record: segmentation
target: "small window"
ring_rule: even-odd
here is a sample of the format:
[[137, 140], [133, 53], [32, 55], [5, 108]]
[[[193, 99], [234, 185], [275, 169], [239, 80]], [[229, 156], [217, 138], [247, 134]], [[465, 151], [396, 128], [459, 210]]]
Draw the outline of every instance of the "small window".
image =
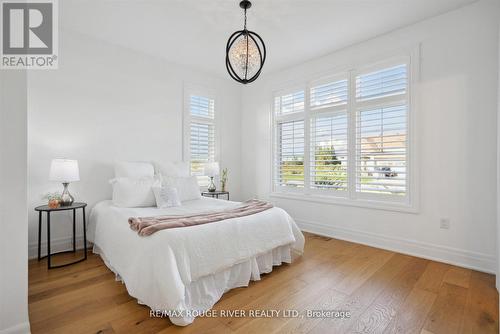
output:
[[356, 98], [362, 100], [394, 95], [403, 94], [406, 92], [407, 82], [407, 68], [406, 64], [400, 65], [388, 68], [357, 76], [356, 81]]
[[347, 103], [348, 91], [348, 79], [328, 83], [312, 87], [310, 99], [311, 99], [311, 108], [321, 108], [338, 105], [342, 105]]
[[213, 119], [214, 117], [214, 100], [206, 97], [191, 95], [190, 98], [190, 114], [193, 116], [208, 118]]
[[299, 112], [304, 112], [304, 91], [297, 92], [281, 96], [275, 98], [275, 112], [279, 115], [294, 113]]

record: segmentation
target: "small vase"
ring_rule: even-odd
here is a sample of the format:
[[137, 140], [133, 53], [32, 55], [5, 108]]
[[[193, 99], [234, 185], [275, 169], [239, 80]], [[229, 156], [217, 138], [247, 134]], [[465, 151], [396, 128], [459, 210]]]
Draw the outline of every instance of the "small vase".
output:
[[225, 182], [221, 182], [221, 191], [224, 192], [226, 191], [226, 183]]
[[48, 204], [49, 208], [54, 209], [59, 208], [60, 204], [59, 200], [55, 199], [52, 199], [48, 201]]

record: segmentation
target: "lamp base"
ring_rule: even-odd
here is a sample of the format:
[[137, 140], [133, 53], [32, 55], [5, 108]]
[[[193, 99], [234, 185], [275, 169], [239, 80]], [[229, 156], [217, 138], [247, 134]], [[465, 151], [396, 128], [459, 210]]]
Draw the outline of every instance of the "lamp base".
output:
[[214, 177], [210, 177], [211, 181], [210, 180], [210, 184], [207, 189], [209, 193], [210, 192], [215, 192], [216, 190], [216, 186], [214, 182]]
[[64, 189], [61, 195], [61, 199], [60, 204], [62, 206], [70, 206], [73, 204], [74, 200], [73, 196], [69, 193], [68, 188], [69, 183], [63, 183]]

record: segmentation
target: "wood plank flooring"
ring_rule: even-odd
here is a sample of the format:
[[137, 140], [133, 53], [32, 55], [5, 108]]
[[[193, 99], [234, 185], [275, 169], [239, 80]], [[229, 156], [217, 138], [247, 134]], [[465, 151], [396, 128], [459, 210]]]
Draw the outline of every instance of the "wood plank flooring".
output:
[[411, 333], [430, 334], [453, 333], [498, 333], [498, 296], [495, 286], [495, 276], [450, 265], [339, 240], [306, 234], [306, 247], [304, 256], [291, 265], [276, 266], [272, 273], [263, 276], [261, 281], [251, 283], [250, 287], [231, 290], [215, 305], [214, 310], [257, 310], [288, 309], [303, 312], [307, 310], [342, 310], [351, 312], [350, 318], [266, 318], [236, 317], [199, 318], [189, 327], [177, 327], [164, 318], [150, 318], [148, 308], [140, 305], [128, 295], [124, 285], [117, 281], [98, 256], [89, 253], [88, 260], [75, 265], [47, 271], [45, 259], [39, 262], [35, 260], [29, 262], [29, 310], [32, 333], [199, 333]]

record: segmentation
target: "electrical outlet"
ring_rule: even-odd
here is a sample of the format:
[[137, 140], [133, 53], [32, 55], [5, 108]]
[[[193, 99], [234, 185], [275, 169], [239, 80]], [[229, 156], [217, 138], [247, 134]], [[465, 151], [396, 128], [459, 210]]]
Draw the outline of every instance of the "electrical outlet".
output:
[[441, 218], [440, 221], [440, 228], [443, 229], [450, 229], [450, 219], [448, 218]]

